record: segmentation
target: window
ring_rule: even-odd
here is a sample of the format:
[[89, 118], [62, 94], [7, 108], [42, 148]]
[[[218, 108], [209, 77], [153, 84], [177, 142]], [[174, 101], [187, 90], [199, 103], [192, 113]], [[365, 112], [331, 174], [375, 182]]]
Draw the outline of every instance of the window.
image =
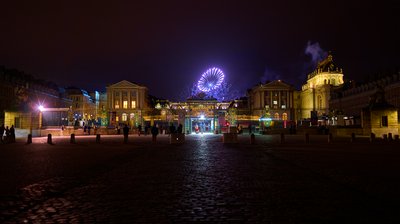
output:
[[127, 121], [127, 115], [128, 114], [124, 113], [122, 115], [122, 121]]
[[128, 102], [129, 101], [125, 100], [123, 102], [123, 108], [126, 109], [128, 108]]
[[322, 96], [320, 95], [318, 95], [317, 100], [317, 104], [318, 106], [317, 107], [318, 109], [322, 109]]
[[132, 100], [131, 103], [131, 108], [136, 108], [136, 101]]
[[275, 99], [273, 102], [274, 105], [277, 105], [278, 103], [277, 99], [276, 101]]
[[119, 109], [119, 100], [116, 100], [115, 103], [115, 109]]
[[382, 116], [382, 127], [388, 127], [388, 116]]
[[119, 122], [119, 116], [116, 116], [116, 122]]
[[275, 113], [274, 115], [274, 119], [277, 120], [279, 120], [279, 113]]
[[131, 113], [130, 116], [130, 120], [134, 120], [134, 115], [135, 117], [134, 113]]
[[286, 105], [281, 105], [282, 110], [283, 109], [286, 109]]
[[282, 116], [282, 120], [287, 120], [287, 113], [283, 113]]

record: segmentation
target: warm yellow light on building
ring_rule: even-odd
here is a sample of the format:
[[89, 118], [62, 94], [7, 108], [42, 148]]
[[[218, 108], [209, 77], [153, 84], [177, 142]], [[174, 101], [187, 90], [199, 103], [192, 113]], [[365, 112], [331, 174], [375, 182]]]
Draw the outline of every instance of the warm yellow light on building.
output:
[[131, 108], [136, 108], [136, 101], [132, 100], [131, 103]]
[[117, 101], [119, 100], [115, 101], [115, 109], [119, 109], [119, 101]]
[[123, 102], [123, 108], [126, 109], [128, 108], [128, 102], [129, 101], [125, 100]]

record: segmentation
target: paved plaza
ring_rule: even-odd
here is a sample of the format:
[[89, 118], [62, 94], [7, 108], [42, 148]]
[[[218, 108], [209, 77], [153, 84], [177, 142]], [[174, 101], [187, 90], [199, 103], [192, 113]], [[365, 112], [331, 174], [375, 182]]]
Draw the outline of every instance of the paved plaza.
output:
[[400, 143], [379, 141], [371, 143], [365, 138], [357, 138], [355, 142], [350, 142], [350, 138], [335, 138], [332, 144], [327, 142], [327, 136], [310, 136], [310, 142], [305, 144], [303, 135], [285, 136], [285, 142], [281, 143], [280, 135], [257, 135], [255, 144], [250, 144], [250, 136], [240, 135], [237, 144], [223, 144], [221, 135], [192, 134], [187, 136], [184, 144], [169, 144], [169, 136], [159, 136], [156, 143], [151, 142], [151, 136], [129, 136], [129, 143], [123, 144], [123, 136], [101, 136], [101, 144], [95, 143], [95, 136], [76, 136], [76, 144], [70, 144], [68, 137], [53, 137], [53, 145], [46, 144], [47, 138], [34, 138], [32, 144], [25, 144], [26, 139], [20, 139], [16, 144], [0, 144], [0, 223], [185, 223], [199, 221], [217, 223], [400, 223], [400, 191]]

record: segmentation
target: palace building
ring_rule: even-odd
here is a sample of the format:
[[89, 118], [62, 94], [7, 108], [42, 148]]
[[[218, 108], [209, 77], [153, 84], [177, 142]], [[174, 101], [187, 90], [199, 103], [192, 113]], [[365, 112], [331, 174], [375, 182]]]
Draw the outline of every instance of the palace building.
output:
[[107, 107], [108, 111], [109, 125], [116, 126], [123, 123], [128, 124], [132, 127], [135, 127], [143, 124], [143, 116], [147, 115], [150, 109], [148, 100], [148, 91], [147, 87], [141, 86], [137, 84], [124, 80], [117, 83], [110, 85], [106, 87], [107, 97]]
[[293, 121], [297, 120], [298, 116], [296, 113], [297, 99], [297, 92], [294, 87], [280, 80], [274, 80], [276, 81], [271, 81], [264, 84], [260, 84], [252, 88], [249, 92], [250, 106], [250, 110], [252, 111], [252, 115], [256, 116], [260, 118], [263, 117], [267, 110], [271, 115], [273, 120], [289, 120]]
[[303, 85], [300, 96], [301, 100], [301, 119], [311, 119], [311, 121], [316, 123], [317, 120], [321, 120], [322, 116], [326, 116], [330, 113], [329, 103], [331, 96], [331, 92], [336, 88], [344, 83], [343, 78], [343, 70], [335, 65], [333, 62], [333, 58], [330, 53], [327, 58], [322, 61], [318, 63], [317, 67], [312, 73], [308, 74], [307, 79], [307, 83]]

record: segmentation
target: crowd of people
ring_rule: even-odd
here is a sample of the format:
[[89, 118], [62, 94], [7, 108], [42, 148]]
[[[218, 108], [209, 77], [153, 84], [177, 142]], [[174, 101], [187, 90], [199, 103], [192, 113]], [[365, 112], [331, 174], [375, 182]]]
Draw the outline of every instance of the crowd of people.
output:
[[0, 125], [0, 137], [1, 143], [14, 143], [15, 141], [15, 129], [13, 124], [10, 128], [7, 125], [5, 128], [4, 123], [1, 127]]

